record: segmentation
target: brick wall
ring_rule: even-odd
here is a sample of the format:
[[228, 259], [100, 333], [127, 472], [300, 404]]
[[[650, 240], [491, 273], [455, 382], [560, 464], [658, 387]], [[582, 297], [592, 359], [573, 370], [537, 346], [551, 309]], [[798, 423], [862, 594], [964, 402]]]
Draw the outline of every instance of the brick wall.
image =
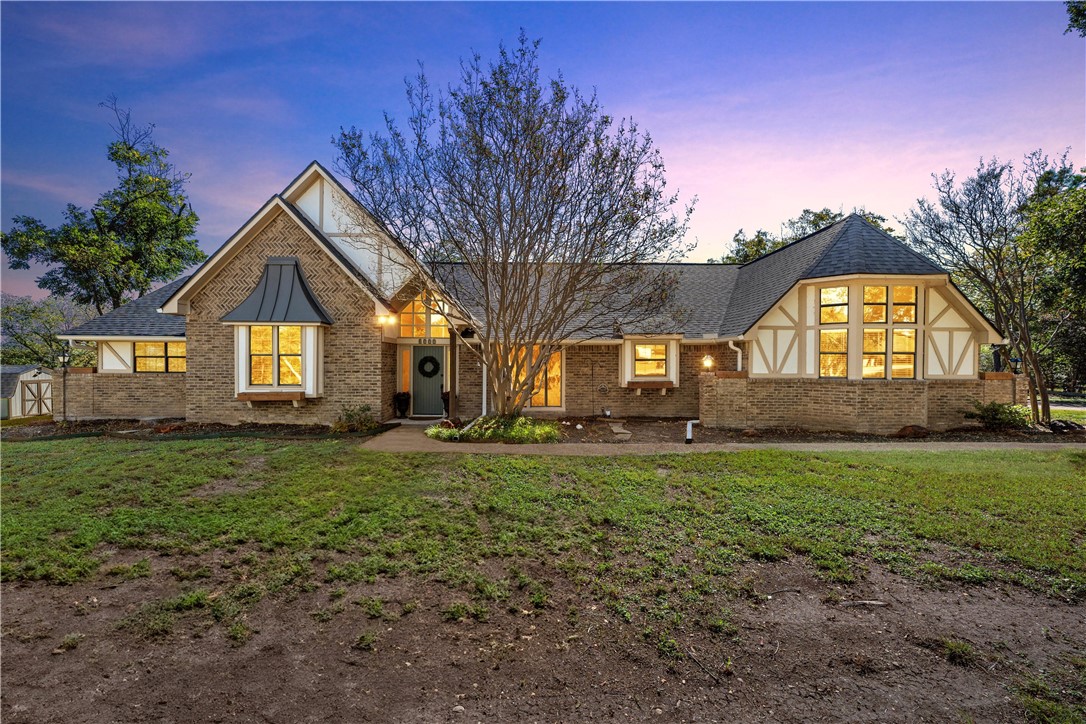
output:
[[97, 419], [156, 419], [185, 417], [186, 401], [186, 374], [143, 373], [123, 374], [64, 373], [58, 369], [53, 376], [53, 405], [54, 419], [82, 420]]
[[[192, 299], [186, 327], [188, 366], [186, 392], [186, 415], [191, 421], [237, 423], [250, 421], [268, 423], [329, 424], [339, 416], [343, 406], [369, 405], [376, 413], [390, 412], [392, 387], [387, 387], [391, 378], [381, 370], [384, 354], [380, 329], [374, 324], [375, 308], [372, 299], [290, 218], [281, 214], [243, 248]], [[235, 399], [235, 357], [233, 328], [220, 322], [221, 317], [241, 303], [255, 287], [270, 256], [297, 256], [312, 291], [335, 322], [324, 330], [323, 396], [296, 408], [289, 402], [258, 402], [251, 407]]]
[[712, 374], [703, 374], [700, 379], [700, 418], [706, 427], [745, 428], [793, 427], [814, 430], [833, 430], [892, 435], [906, 425], [919, 425], [935, 430], [943, 430], [973, 423], [963, 415], [972, 409], [972, 401], [1023, 402], [1024, 378], [987, 380], [873, 381], [854, 381], [811, 379], [722, 378]]
[[467, 348], [466, 344], [458, 338], [457, 379], [457, 415], [464, 420], [472, 419], [480, 415], [482, 399], [482, 370], [481, 363], [475, 354]]
[[375, 413], [380, 420], [388, 420], [395, 418], [395, 409], [392, 397], [397, 389], [397, 352], [398, 348], [396, 343], [382, 342], [381, 349], [381, 385], [382, 397], [381, 406], [375, 409]]

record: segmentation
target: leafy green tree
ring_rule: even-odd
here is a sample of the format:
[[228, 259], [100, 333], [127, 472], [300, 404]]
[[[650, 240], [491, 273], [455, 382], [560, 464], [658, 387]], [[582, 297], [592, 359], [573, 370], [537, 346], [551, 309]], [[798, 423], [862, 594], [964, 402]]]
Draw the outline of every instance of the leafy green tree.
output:
[[[517, 48], [500, 47], [498, 59], [485, 65], [478, 54], [461, 64], [460, 82], [436, 99], [423, 73], [407, 87], [411, 112], [405, 129], [386, 116], [385, 134], [366, 135], [354, 128], [340, 133], [338, 167], [353, 180], [356, 195], [466, 309], [483, 311], [468, 351], [484, 365], [498, 416], [519, 415], [562, 339], [642, 324], [666, 311], [676, 276], [659, 266], [639, 262], [679, 260], [689, 249], [682, 244], [691, 210], [676, 210], [677, 196], [665, 189], [664, 165], [649, 136], [630, 121], [619, 122], [602, 111], [595, 96], [585, 96], [559, 76], [544, 82], [538, 63], [538, 41], [529, 41], [522, 31]], [[449, 272], [448, 260], [457, 260], [456, 274]]]
[[[53, 296], [40, 300], [27, 296], [18, 296], [0, 292], [0, 331], [3, 337], [3, 345], [0, 352], [4, 364], [33, 364], [51, 368], [59, 366], [61, 354], [66, 351], [66, 343], [58, 339], [57, 335], [98, 315], [91, 306], [77, 303], [70, 298]], [[72, 348], [70, 362], [71, 366], [94, 366], [95, 352], [79, 348]]]
[[1081, 37], [1086, 37], [1086, 1], [1080, 0], [1070, 0], [1064, 3], [1068, 14], [1068, 25], [1064, 33], [1078, 32]]
[[957, 284], [1009, 339], [1011, 349], [1021, 361], [1029, 379], [1032, 412], [1035, 422], [1051, 419], [1044, 359], [1059, 331], [1053, 327], [1050, 286], [1056, 258], [1029, 241], [1027, 231], [1032, 215], [1060, 193], [1056, 179], [1072, 178], [1065, 154], [1053, 163], [1039, 151], [1027, 155], [1020, 169], [996, 159], [979, 162], [974, 174], [960, 183], [950, 170], [934, 176], [935, 202], [920, 198], [905, 218], [909, 244], [934, 260], [949, 271]]
[[100, 314], [122, 305], [132, 295], [143, 296], [157, 282], [168, 281], [205, 258], [194, 235], [198, 220], [184, 191], [190, 175], [179, 172], [168, 159], [169, 153], [153, 141], [153, 125], [134, 126], [129, 111], [118, 108], [115, 97], [100, 105], [113, 112], [118, 125], [112, 126], [117, 138], [108, 146], [108, 157], [117, 169], [118, 186], [102, 195], [91, 209], [84, 209], [69, 203], [61, 225], [55, 229], [30, 216], [16, 216], [11, 231], [0, 235], [0, 242], [12, 269], [28, 269], [32, 262], [47, 266], [47, 270], [37, 281], [39, 287], [61, 297], [72, 297], [76, 303], [92, 305]]

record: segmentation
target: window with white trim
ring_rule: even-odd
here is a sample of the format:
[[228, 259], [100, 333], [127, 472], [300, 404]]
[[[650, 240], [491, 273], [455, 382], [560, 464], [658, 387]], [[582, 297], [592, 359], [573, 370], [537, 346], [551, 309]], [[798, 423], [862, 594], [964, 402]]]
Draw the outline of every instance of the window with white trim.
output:
[[916, 375], [917, 307], [918, 288], [914, 285], [875, 286], [865, 285], [863, 289], [863, 324], [862, 375], [863, 379], [914, 379]]
[[302, 327], [295, 325], [254, 325], [248, 327], [249, 350], [248, 381], [249, 386], [292, 387], [299, 387], [303, 384]]
[[653, 386], [678, 387], [680, 368], [679, 360], [680, 346], [678, 336], [671, 338], [652, 337], [630, 338], [624, 339], [620, 359], [621, 378], [620, 382], [622, 387], [649, 387]]
[[819, 322], [821, 326], [819, 332], [819, 378], [848, 378], [848, 352], [849, 288], [846, 286], [823, 287], [819, 291]]

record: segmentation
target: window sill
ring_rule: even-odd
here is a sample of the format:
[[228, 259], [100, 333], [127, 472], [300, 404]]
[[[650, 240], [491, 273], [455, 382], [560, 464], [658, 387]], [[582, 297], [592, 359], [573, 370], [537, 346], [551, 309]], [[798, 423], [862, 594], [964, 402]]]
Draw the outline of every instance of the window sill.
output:
[[245, 402], [250, 408], [254, 402], [277, 402], [288, 401], [292, 402], [294, 407], [301, 407], [305, 402], [305, 392], [302, 390], [293, 390], [289, 391], [276, 391], [242, 392], [237, 394], [235, 399]]
[[628, 388], [635, 389], [671, 389], [677, 386], [670, 380], [651, 381], [647, 380], [630, 380], [627, 385]]

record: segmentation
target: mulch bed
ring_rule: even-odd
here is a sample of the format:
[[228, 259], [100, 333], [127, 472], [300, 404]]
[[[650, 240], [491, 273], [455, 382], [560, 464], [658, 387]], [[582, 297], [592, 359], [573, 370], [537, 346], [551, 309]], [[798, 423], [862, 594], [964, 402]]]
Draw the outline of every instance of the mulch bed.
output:
[[[671, 419], [637, 418], [610, 419], [592, 418], [566, 418], [559, 421], [563, 436], [562, 442], [625, 444], [617, 440], [609, 424], [619, 422], [633, 435], [624, 443], [684, 443], [686, 435], [686, 421]], [[918, 437], [901, 437], [841, 432], [820, 432], [788, 428], [756, 430], [739, 430], [695, 427], [693, 433], [694, 443], [768, 443], [869, 442], [915, 442]], [[1014, 442], [1019, 443], [1086, 442], [1086, 431], [1058, 434], [1042, 430], [1012, 431], [994, 431], [976, 427], [970, 427], [943, 432], [931, 432], [919, 439], [934, 442]]]
[[35, 440], [52, 438], [104, 436], [138, 439], [193, 439], [219, 437], [264, 437], [294, 439], [367, 436], [380, 433], [397, 426], [397, 423], [381, 425], [374, 433], [333, 433], [327, 425], [312, 425], [243, 423], [236, 425], [188, 422], [182, 419], [168, 419], [153, 421], [125, 420], [112, 420], [57, 422], [50, 421], [37, 424], [1, 429], [0, 436], [5, 441]]

